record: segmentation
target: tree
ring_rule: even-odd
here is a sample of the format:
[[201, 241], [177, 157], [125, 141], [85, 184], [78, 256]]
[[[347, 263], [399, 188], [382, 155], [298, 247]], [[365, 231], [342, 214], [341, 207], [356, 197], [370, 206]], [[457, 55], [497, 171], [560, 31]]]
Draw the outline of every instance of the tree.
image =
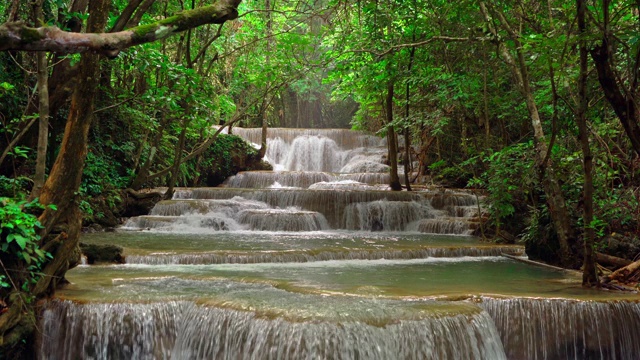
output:
[[583, 274], [583, 285], [588, 287], [599, 286], [594, 249], [595, 241], [595, 232], [592, 225], [593, 219], [593, 157], [591, 152], [586, 118], [588, 109], [587, 87], [588, 71], [588, 54], [586, 34], [587, 33], [586, 16], [586, 9], [587, 5], [585, 0], [577, 0], [576, 2], [579, 37], [579, 55], [580, 63], [578, 83], [578, 97], [576, 107], [576, 120], [579, 131], [579, 137], [583, 158], [584, 179], [583, 198], [583, 227], [584, 231], [583, 236], [584, 249]]
[[[40, 202], [45, 205], [54, 204], [58, 207], [46, 207], [38, 219], [42, 227], [39, 232], [39, 250], [51, 253], [52, 257], [42, 270], [42, 274], [35, 283], [25, 285], [36, 300], [52, 292], [74, 261], [72, 257], [77, 246], [81, 223], [75, 196], [80, 186], [82, 173], [87, 151], [88, 136], [94, 111], [94, 103], [100, 78], [100, 54], [112, 58], [125, 48], [144, 43], [160, 40], [177, 33], [206, 24], [221, 24], [237, 17], [240, 0], [221, 0], [210, 6], [181, 12], [171, 17], [124, 31], [113, 33], [100, 33], [105, 29], [110, 2], [106, 0], [90, 1], [87, 33], [81, 34], [67, 32], [51, 26], [32, 28], [20, 22], [11, 22], [0, 25], [0, 50], [46, 51], [68, 53], [84, 53], [79, 64], [79, 77], [73, 93], [71, 105], [60, 150], [50, 174], [41, 191]], [[7, 349], [19, 343], [21, 339], [33, 329], [32, 316], [33, 308], [23, 313], [24, 302], [20, 295], [23, 284], [17, 283], [13, 291], [17, 295], [8, 297], [7, 305], [9, 310], [0, 315], [0, 332], [3, 348]], [[54, 235], [54, 231], [60, 231], [58, 235]]]
[[[602, 29], [601, 42], [593, 47], [590, 51], [598, 75], [598, 79], [604, 95], [619, 119], [629, 139], [636, 154], [640, 156], [640, 109], [637, 104], [640, 97], [638, 85], [640, 74], [640, 48], [637, 44], [637, 30], [634, 26], [629, 27], [622, 25], [632, 17], [638, 17], [637, 9], [628, 12], [626, 16], [621, 17], [621, 24], [613, 24], [610, 14], [612, 7], [619, 5], [623, 9], [638, 6], [637, 2], [631, 2], [620, 4], [612, 4], [611, 0], [602, 0], [601, 7], [599, 28]], [[627, 48], [631, 52], [628, 66], [624, 67], [616, 66], [616, 55], [618, 47]], [[630, 38], [635, 44], [629, 46], [618, 39], [622, 37], [615, 35], [616, 30], [625, 33], [622, 38]]]
[[[506, 32], [509, 39], [513, 42], [515, 55], [509, 50], [504, 42], [500, 41], [497, 46], [500, 54], [511, 70], [525, 100], [533, 128], [536, 147], [536, 166], [545, 192], [550, 214], [555, 227], [560, 245], [561, 261], [568, 265], [572, 257], [572, 251], [571, 247], [575, 240], [570, 218], [563, 192], [560, 187], [554, 165], [549, 160], [548, 154], [551, 150], [548, 145], [539, 111], [530, 82], [528, 66], [526, 62], [520, 35], [499, 10], [492, 8], [492, 12], [497, 18], [497, 22]], [[490, 32], [496, 39], [500, 36], [494, 22], [493, 16], [489, 12], [488, 7], [484, 2], [480, 2], [480, 9]]]

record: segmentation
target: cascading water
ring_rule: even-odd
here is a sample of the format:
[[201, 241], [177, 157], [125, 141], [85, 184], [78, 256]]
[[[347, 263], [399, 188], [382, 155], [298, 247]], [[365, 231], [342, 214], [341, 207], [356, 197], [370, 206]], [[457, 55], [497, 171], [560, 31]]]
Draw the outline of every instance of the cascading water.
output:
[[632, 359], [637, 358], [640, 353], [640, 304], [625, 302], [600, 302], [551, 299], [513, 299], [483, 298], [480, 303], [493, 319], [497, 326], [508, 356], [514, 359]]
[[[52, 359], [101, 358], [136, 359], [390, 359], [506, 359], [493, 323], [485, 312], [462, 307], [456, 315], [436, 314], [422, 318], [416, 313], [415, 318], [391, 320], [385, 318], [371, 319], [369, 323], [361, 317], [354, 321], [348, 318], [308, 321], [258, 315], [247, 311], [199, 306], [190, 302], [171, 302], [167, 303], [78, 305], [70, 302], [55, 302], [44, 312], [44, 331], [52, 336], [41, 347], [41, 356]], [[133, 331], [140, 334], [136, 337], [125, 336]]]
[[[47, 303], [43, 310], [39, 356], [43, 359], [559, 359], [629, 359], [640, 353], [640, 305], [621, 297], [612, 302], [581, 290], [579, 277], [524, 265], [500, 255], [523, 255], [522, 246], [483, 244], [470, 235], [484, 215], [475, 195], [461, 191], [446, 190], [403, 192], [389, 192], [385, 140], [348, 130], [269, 129], [267, 156], [277, 171], [244, 172], [228, 179], [221, 188], [176, 189], [173, 200], [159, 202], [148, 216], [132, 217], [118, 232], [86, 235], [81, 241], [126, 247], [126, 265], [79, 266], [66, 274], [72, 284], [58, 293], [59, 299]], [[260, 143], [261, 129], [234, 128], [233, 132], [254, 143]], [[595, 298], [599, 301], [580, 301], [576, 297]]]

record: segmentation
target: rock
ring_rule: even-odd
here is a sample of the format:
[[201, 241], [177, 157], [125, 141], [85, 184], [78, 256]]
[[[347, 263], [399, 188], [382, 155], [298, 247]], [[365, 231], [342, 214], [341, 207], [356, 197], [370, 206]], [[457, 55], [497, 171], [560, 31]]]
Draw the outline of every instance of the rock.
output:
[[103, 263], [117, 263], [121, 264], [125, 262], [123, 255], [122, 257], [123, 248], [119, 246], [108, 244], [105, 245], [80, 243], [80, 248], [83, 254], [87, 259], [88, 264]]
[[[122, 202], [118, 210], [118, 216], [123, 217], [132, 217], [136, 216], [147, 215], [157, 202], [161, 201], [164, 197], [164, 193], [159, 191], [147, 192], [139, 192], [132, 189], [126, 189], [122, 191]], [[120, 223], [121, 219], [116, 222]]]
[[605, 253], [609, 255], [633, 261], [638, 259], [634, 259], [640, 254], [640, 239], [630, 236], [626, 236], [615, 233], [608, 236], [599, 243], [603, 246], [601, 252]]

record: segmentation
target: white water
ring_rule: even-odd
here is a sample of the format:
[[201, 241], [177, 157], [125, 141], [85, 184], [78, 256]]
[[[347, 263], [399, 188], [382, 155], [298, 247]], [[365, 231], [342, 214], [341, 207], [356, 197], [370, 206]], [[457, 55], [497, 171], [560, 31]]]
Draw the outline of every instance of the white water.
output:
[[190, 302], [177, 302], [142, 304], [102, 304], [80, 305], [69, 302], [53, 302], [44, 313], [43, 330], [49, 337], [40, 348], [40, 357], [49, 359], [275, 359], [506, 359], [496, 329], [487, 313], [462, 307], [460, 314], [442, 315], [415, 312], [407, 319], [407, 314], [397, 313], [394, 320], [382, 315], [364, 322], [361, 315], [355, 318], [347, 314], [307, 321], [279, 317], [261, 316], [251, 312], [198, 306]]

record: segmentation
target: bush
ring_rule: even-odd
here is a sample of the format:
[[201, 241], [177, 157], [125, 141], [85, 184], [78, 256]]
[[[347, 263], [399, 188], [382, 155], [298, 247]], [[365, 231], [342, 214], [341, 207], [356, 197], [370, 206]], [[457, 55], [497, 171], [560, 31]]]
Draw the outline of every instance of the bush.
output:
[[[0, 293], [4, 298], [12, 287], [20, 287], [14, 290], [28, 291], [30, 285], [38, 281], [40, 271], [46, 261], [51, 255], [40, 250], [38, 244], [40, 237], [35, 230], [41, 227], [37, 217], [29, 212], [34, 210], [39, 211], [44, 208], [36, 200], [29, 202], [19, 201], [9, 198], [0, 198], [0, 251], [0, 257], [3, 265], [2, 274], [0, 274]], [[7, 269], [15, 269], [15, 274], [11, 275], [7, 273]], [[49, 206], [54, 209], [53, 205]]]

